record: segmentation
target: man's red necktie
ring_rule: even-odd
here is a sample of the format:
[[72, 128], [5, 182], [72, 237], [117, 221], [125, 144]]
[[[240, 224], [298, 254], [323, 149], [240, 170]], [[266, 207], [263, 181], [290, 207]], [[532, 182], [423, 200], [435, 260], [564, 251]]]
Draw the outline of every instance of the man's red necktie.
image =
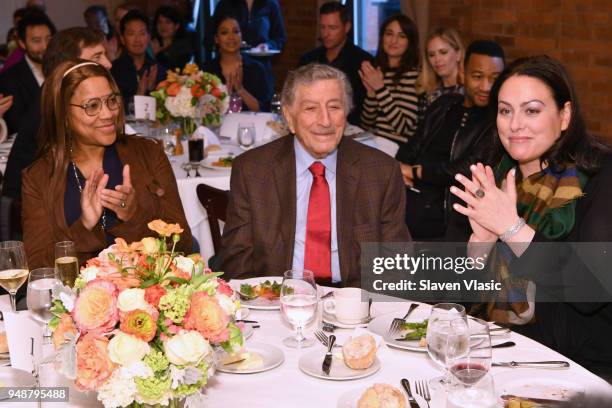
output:
[[310, 193], [307, 217], [305, 250], [304, 257], [304, 268], [313, 272], [316, 278], [331, 279], [331, 211], [329, 186], [325, 177], [325, 166], [320, 162], [315, 162], [308, 168], [313, 176], [313, 181]]

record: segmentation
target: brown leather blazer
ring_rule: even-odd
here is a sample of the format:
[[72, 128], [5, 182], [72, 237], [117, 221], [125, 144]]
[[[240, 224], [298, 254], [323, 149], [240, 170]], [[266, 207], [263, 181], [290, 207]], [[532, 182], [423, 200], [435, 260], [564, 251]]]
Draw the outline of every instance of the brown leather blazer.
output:
[[[95, 256], [103, 249], [107, 247], [103, 231], [98, 226], [91, 231], [87, 230], [79, 220], [68, 227], [64, 213], [64, 204], [65, 182], [60, 182], [58, 188], [53, 188], [49, 181], [52, 168], [52, 157], [48, 153], [23, 171], [22, 212], [23, 237], [30, 269], [54, 265], [54, 243], [66, 240], [74, 241], [80, 262]], [[124, 238], [128, 243], [139, 240], [147, 236], [157, 236], [154, 232], [148, 229], [147, 223], [155, 219], [160, 219], [170, 223], [179, 223], [184, 230], [177, 246], [179, 251], [190, 253], [192, 249], [192, 239], [179, 196], [175, 177], [169, 162], [161, 147], [154, 141], [135, 136], [121, 136], [115, 144], [121, 163], [130, 165], [132, 184], [135, 189], [139, 208], [133, 218], [127, 222], [120, 222], [109, 231], [114, 236]]]
[[[234, 161], [231, 178], [231, 193], [220, 253], [222, 269], [232, 278], [243, 278], [253, 276], [278, 276], [291, 269], [295, 237], [296, 207], [296, 168], [293, 136], [287, 136], [241, 155]], [[336, 213], [340, 268], [343, 286], [360, 286], [360, 242], [405, 242], [411, 239], [404, 220], [405, 208], [405, 190], [398, 163], [386, 154], [344, 137], [338, 148], [336, 187]]]

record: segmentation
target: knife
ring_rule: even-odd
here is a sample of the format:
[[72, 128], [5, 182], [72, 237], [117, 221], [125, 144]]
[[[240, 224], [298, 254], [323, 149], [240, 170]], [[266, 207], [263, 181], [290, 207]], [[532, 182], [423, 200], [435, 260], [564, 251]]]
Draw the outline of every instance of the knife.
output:
[[501, 395], [500, 398], [505, 401], [508, 401], [514, 399], [519, 399], [523, 401], [527, 401], [532, 402], [538, 404], [543, 404], [546, 406], [568, 406], [568, 401], [556, 400], [551, 399], [537, 398], [521, 396], [511, 395], [507, 394], [505, 395]]
[[493, 362], [492, 366], [496, 367], [500, 367], [521, 368], [521, 367], [528, 368], [543, 368], [554, 369], [569, 368], [571, 363], [564, 361], [545, 361], [523, 362], [511, 361], [509, 362]]
[[322, 370], [325, 374], [329, 376], [329, 375], [331, 368], [333, 356], [332, 350], [334, 346], [336, 339], [335, 335], [330, 335], [328, 339], [328, 347], [324, 360], [322, 364]]
[[405, 379], [401, 379], [401, 384], [407, 393], [410, 406], [410, 408], [420, 408], [419, 404], [416, 401], [411, 392], [410, 385], [409, 381], [408, 380], [404, 378]]

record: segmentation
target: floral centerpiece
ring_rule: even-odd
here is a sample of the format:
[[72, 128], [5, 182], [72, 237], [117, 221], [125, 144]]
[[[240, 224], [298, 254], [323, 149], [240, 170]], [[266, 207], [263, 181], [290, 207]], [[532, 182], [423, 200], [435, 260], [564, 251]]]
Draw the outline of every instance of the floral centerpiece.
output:
[[186, 64], [182, 71], [178, 68], [174, 71], [168, 70], [166, 80], [159, 83], [155, 91], [150, 94], [156, 98], [157, 104], [156, 118], [163, 123], [173, 120], [180, 122], [184, 133], [190, 135], [195, 131], [198, 122], [205, 126], [220, 126], [221, 116], [229, 109], [229, 99], [226, 87], [216, 75], [201, 71], [196, 64]]
[[97, 398], [108, 408], [143, 404], [172, 406], [183, 399], [186, 406], [199, 407], [203, 405], [203, 396], [200, 391], [214, 372], [213, 347], [222, 348], [229, 353], [243, 345], [242, 331], [232, 322], [240, 304], [230, 286], [216, 274], [205, 268], [199, 255], [183, 256], [173, 251], [182, 231], [178, 224], [168, 224], [157, 220], [148, 224], [149, 228], [159, 234], [159, 238], [148, 237], [129, 245], [121, 238], [83, 266], [73, 288], [59, 286], [53, 290], [54, 303], [51, 311], [55, 315], [49, 326], [53, 331], [52, 339], [58, 353], [59, 371], [73, 381], [79, 390], [97, 392]]

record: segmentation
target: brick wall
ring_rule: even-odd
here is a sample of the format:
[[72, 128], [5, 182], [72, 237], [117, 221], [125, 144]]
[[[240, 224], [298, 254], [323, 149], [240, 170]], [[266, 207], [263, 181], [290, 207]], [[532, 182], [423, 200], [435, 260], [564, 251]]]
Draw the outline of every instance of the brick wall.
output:
[[522, 56], [533, 55], [544, 53], [561, 60], [574, 78], [589, 130], [612, 141], [612, 122], [609, 118], [612, 111], [612, 0], [516, 0], [509, 2], [486, 0], [430, 0], [429, 11], [429, 26], [453, 26], [461, 32], [465, 42], [481, 38], [496, 40], [503, 46], [509, 60]]

